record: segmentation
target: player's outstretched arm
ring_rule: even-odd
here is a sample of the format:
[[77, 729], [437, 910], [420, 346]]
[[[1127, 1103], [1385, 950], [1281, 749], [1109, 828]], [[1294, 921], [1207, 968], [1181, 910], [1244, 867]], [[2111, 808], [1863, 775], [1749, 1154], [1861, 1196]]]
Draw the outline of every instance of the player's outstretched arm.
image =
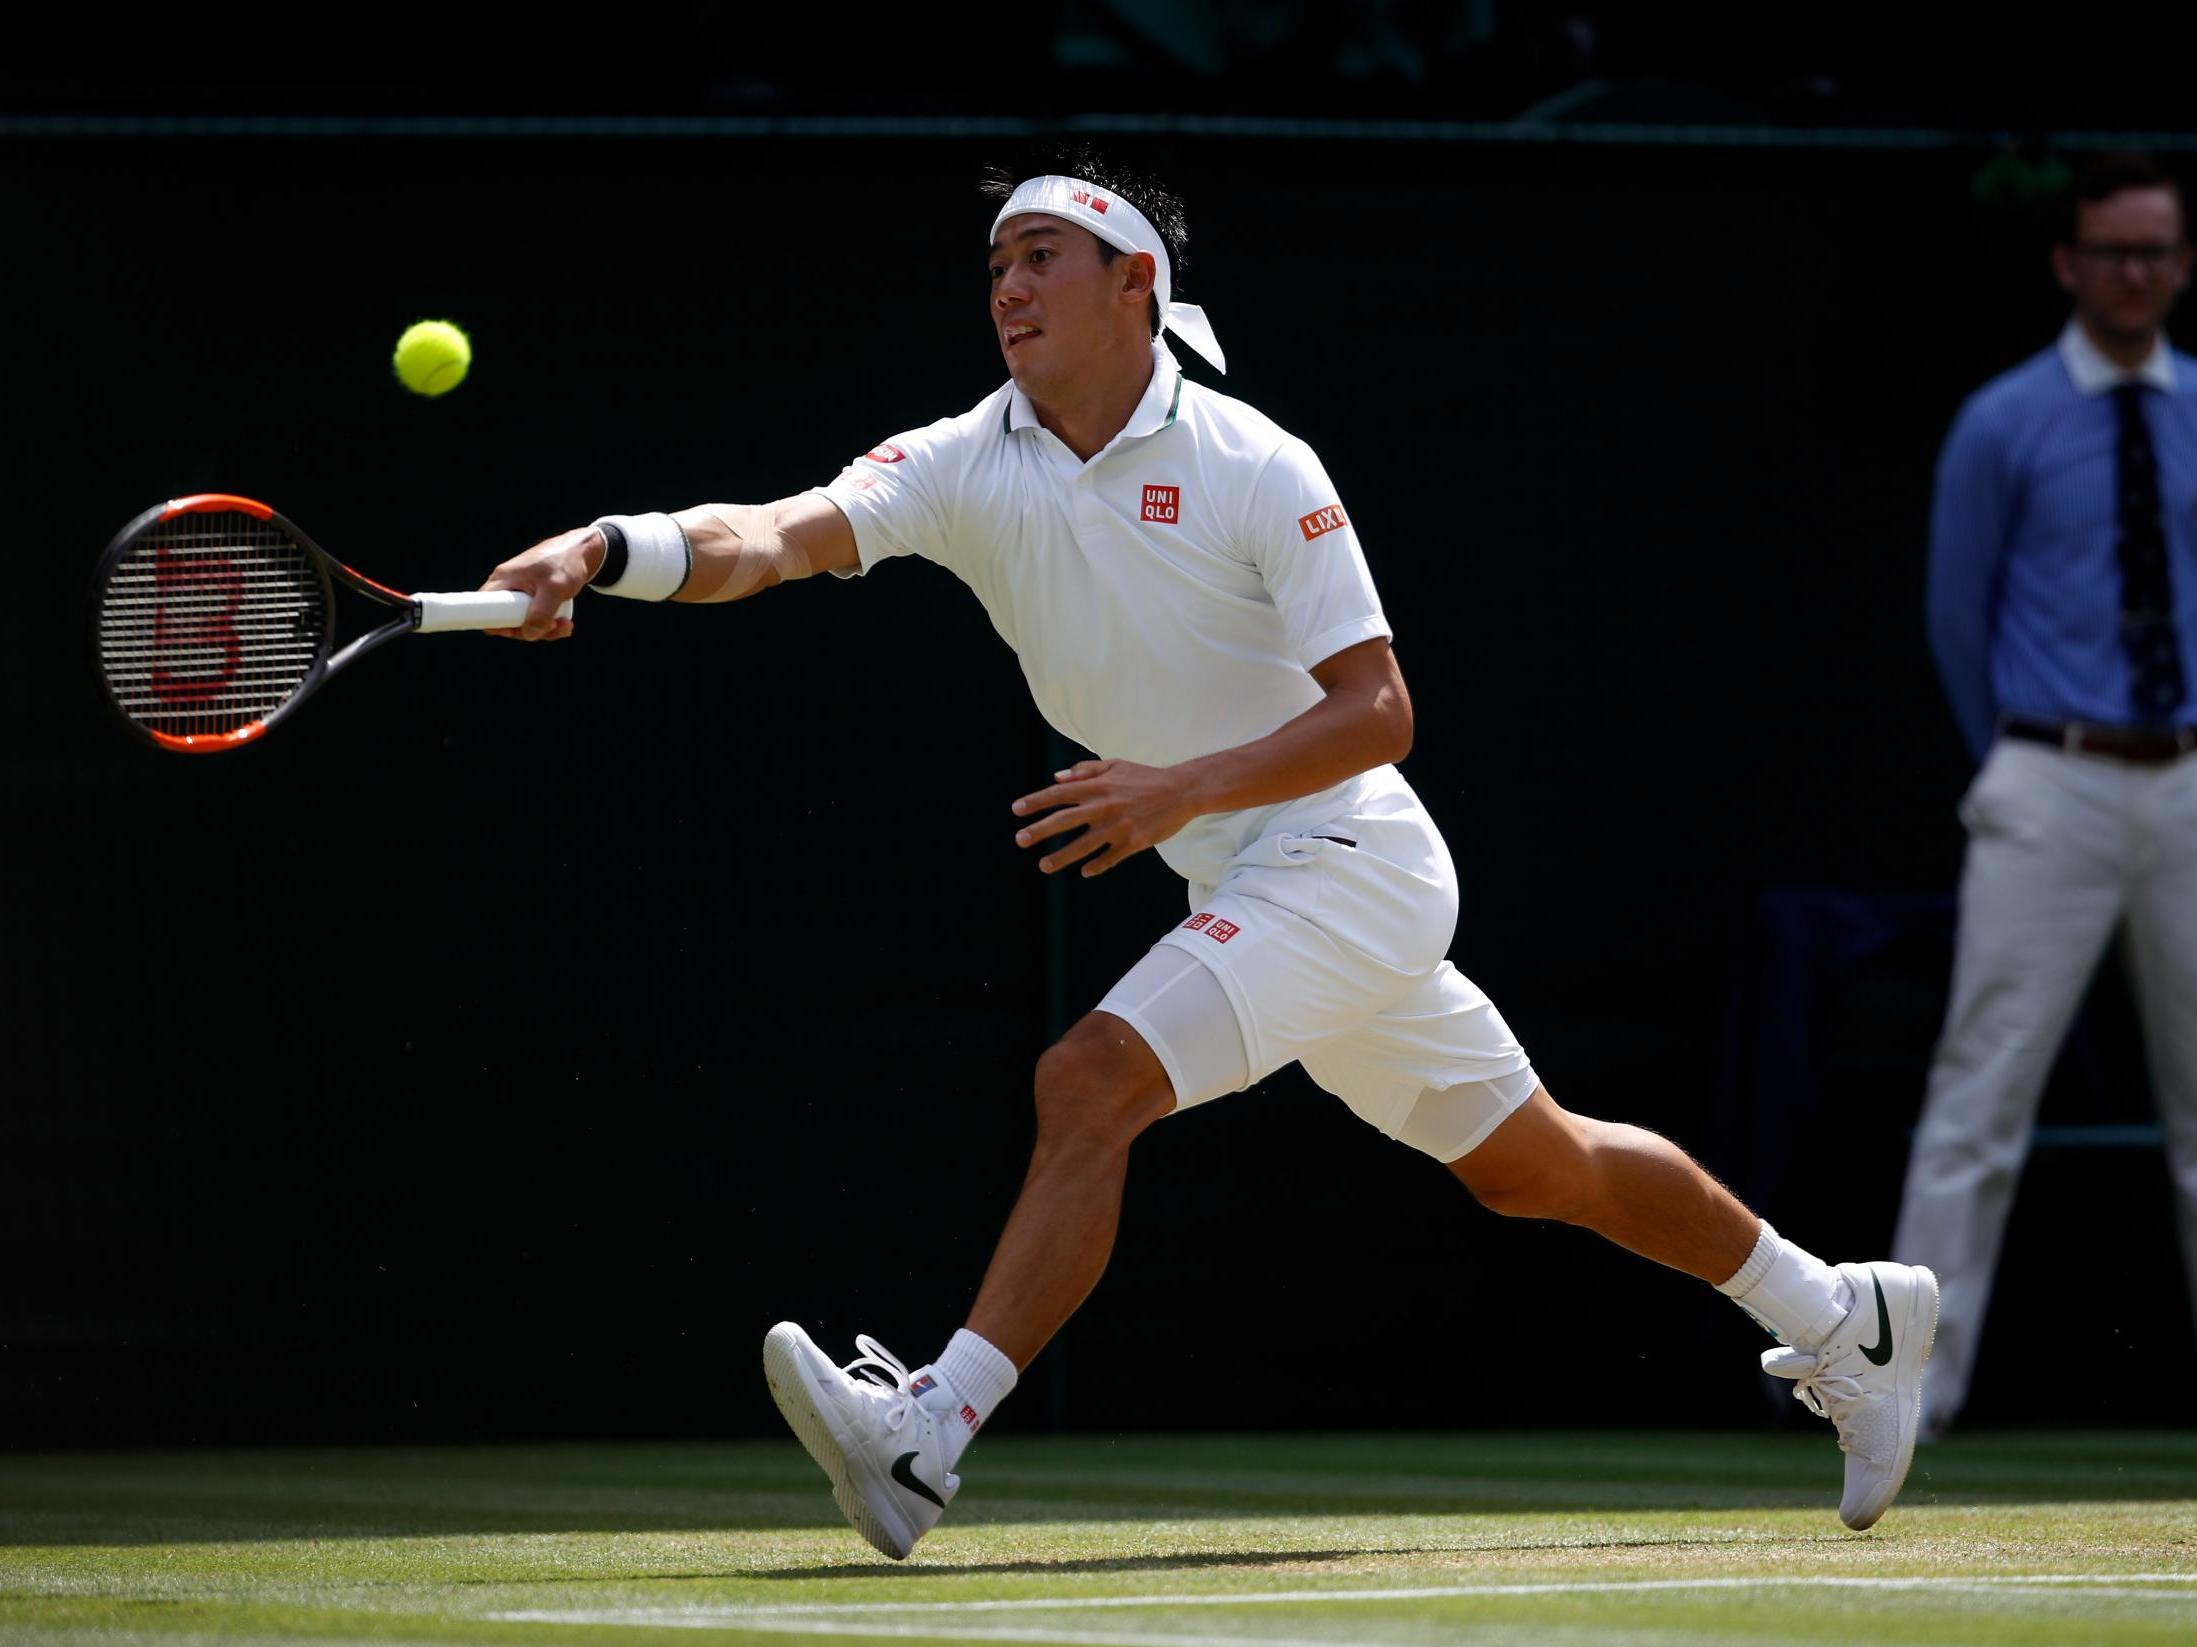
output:
[[[785, 581], [857, 566], [859, 558], [851, 525], [837, 507], [819, 494], [805, 494], [760, 505], [706, 504], [672, 514], [691, 554], [691, 568], [670, 598], [690, 603], [732, 601]], [[572, 620], [557, 618], [555, 609], [598, 577], [610, 549], [603, 532], [593, 526], [557, 534], [496, 567], [482, 588], [525, 590], [534, 598], [524, 626], [489, 633], [526, 640], [562, 639], [572, 633]]]
[[773, 503], [757, 505], [708, 504], [677, 512], [672, 517], [686, 534], [693, 554], [693, 571], [675, 599], [685, 602], [718, 602], [740, 599], [778, 583], [858, 566], [859, 558], [853, 529], [839, 508], [819, 493], [805, 493]]
[[1402, 759], [1413, 742], [1410, 697], [1386, 638], [1361, 642], [1330, 657], [1310, 671], [1324, 692], [1324, 699], [1260, 739], [1164, 768], [1118, 760], [1086, 761], [1057, 774], [1055, 784], [1013, 802], [1013, 812], [1027, 820], [1015, 838], [1025, 848], [1055, 841], [1038, 866], [1048, 874], [1083, 860], [1083, 876], [1100, 875], [1134, 853], [1168, 838], [1200, 815], [1284, 802], [1319, 792], [1374, 767]]

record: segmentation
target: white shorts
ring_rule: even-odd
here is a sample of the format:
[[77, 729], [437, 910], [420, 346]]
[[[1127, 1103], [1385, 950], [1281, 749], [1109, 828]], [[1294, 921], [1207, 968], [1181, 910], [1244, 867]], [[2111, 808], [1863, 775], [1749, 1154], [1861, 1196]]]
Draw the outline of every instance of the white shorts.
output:
[[[1136, 1029], [1167, 1069], [1181, 1109], [1242, 1088], [1293, 1062], [1375, 1128], [1447, 1161], [1468, 1152], [1534, 1092], [1530, 1061], [1488, 998], [1443, 958], [1454, 931], [1458, 896], [1449, 853], [1425, 812], [1406, 793], [1384, 810], [1254, 842], [1230, 861], [1216, 886], [1190, 888], [1191, 913], [1098, 1004]], [[1183, 973], [1179, 956], [1189, 955], [1218, 988], [1219, 999]]]

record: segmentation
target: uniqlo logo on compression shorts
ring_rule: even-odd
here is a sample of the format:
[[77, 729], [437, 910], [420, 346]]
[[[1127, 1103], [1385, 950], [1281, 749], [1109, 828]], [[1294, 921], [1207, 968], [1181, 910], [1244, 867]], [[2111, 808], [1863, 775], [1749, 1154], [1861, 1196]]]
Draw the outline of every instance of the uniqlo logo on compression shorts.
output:
[[1170, 524], [1179, 524], [1180, 504], [1180, 487], [1159, 485], [1144, 485], [1143, 491], [1142, 520]]
[[1225, 943], [1240, 932], [1240, 927], [1234, 923], [1214, 917], [1210, 912], [1200, 912], [1182, 923], [1186, 929], [1203, 932], [1217, 942]]
[[1311, 512], [1299, 518], [1298, 523], [1304, 538], [1309, 541], [1325, 533], [1349, 525], [1341, 505], [1336, 503]]

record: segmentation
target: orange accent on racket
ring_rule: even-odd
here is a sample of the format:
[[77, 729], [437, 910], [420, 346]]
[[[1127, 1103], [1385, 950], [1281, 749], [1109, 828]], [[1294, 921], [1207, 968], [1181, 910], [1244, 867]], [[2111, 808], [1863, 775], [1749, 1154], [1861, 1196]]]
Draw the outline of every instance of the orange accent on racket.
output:
[[212, 734], [177, 735], [147, 729], [147, 735], [160, 746], [171, 751], [190, 754], [222, 752], [236, 748], [259, 737], [267, 729], [264, 721], [255, 721], [230, 731]]
[[264, 521], [275, 515], [271, 507], [255, 500], [232, 494], [196, 494], [172, 500], [161, 511], [159, 518], [165, 520], [186, 513], [215, 512], [234, 510]]

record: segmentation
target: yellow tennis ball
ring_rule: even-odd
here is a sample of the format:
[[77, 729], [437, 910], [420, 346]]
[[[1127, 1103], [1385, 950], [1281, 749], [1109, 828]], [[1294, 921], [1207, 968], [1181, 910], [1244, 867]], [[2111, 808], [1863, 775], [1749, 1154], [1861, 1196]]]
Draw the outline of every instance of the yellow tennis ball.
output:
[[467, 333], [449, 321], [424, 319], [407, 328], [398, 341], [393, 358], [395, 373], [407, 389], [424, 396], [439, 396], [458, 386], [468, 373], [473, 353]]

